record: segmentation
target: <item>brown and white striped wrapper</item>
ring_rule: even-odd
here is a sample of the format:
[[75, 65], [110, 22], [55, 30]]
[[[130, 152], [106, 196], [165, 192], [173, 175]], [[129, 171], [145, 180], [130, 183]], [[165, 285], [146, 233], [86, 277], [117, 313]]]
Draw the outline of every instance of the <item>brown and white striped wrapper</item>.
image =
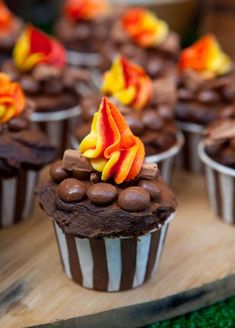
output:
[[[159, 154], [145, 157], [145, 162], [148, 163], [157, 163], [160, 171], [161, 175], [165, 181], [169, 184], [171, 183], [172, 174], [176, 157], [182, 148], [184, 143], [184, 139], [183, 135], [179, 130], [177, 133], [177, 141], [175, 145], [168, 150]], [[70, 140], [70, 146], [74, 149], [78, 149], [79, 147], [79, 143], [75, 137], [71, 135]]]
[[202, 163], [201, 162], [198, 156], [197, 149], [198, 145], [202, 138], [202, 133], [204, 129], [205, 128], [201, 125], [197, 124], [180, 122], [178, 120], [177, 125], [178, 127], [182, 132], [184, 136], [184, 140], [185, 140], [183, 148], [178, 157], [178, 162], [179, 166], [190, 172], [197, 173], [202, 173], [203, 169]]
[[218, 217], [228, 224], [235, 224], [235, 170], [225, 166], [216, 162], [207, 155], [204, 148], [204, 144], [201, 142], [198, 147], [198, 153], [201, 160], [204, 164], [205, 168], [206, 181], [207, 187], [208, 197], [211, 209]]
[[24, 170], [17, 176], [5, 179], [1, 178], [0, 181], [0, 227], [3, 228], [10, 226], [14, 224], [22, 221], [28, 218], [32, 212], [34, 200], [34, 191], [37, 184], [38, 179], [39, 171], [33, 170]]
[[62, 155], [64, 151], [69, 145], [69, 137], [72, 131], [77, 124], [80, 114], [80, 110], [79, 106], [74, 106], [74, 107], [64, 110], [52, 112], [34, 112], [31, 116], [31, 120], [36, 123], [41, 130], [45, 132], [49, 140], [52, 145], [58, 148], [59, 155]]
[[53, 222], [62, 264], [65, 274], [71, 279], [83, 287], [90, 289], [109, 292], [116, 292], [135, 288], [140, 286], [146, 282], [152, 275], [156, 273], [158, 269], [170, 221], [174, 218], [174, 214], [172, 214], [159, 230], [154, 230], [142, 236], [136, 237], [103, 238], [99, 239], [78, 238], [68, 234], [64, 233], [57, 223]]

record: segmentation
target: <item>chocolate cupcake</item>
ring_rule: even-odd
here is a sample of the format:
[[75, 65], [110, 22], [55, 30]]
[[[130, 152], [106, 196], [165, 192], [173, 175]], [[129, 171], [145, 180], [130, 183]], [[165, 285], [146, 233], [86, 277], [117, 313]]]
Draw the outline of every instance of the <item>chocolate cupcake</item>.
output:
[[185, 135], [185, 146], [183, 152], [183, 164], [186, 169], [198, 172], [201, 172], [201, 165], [197, 156], [196, 147], [201, 138], [202, 132], [205, 126], [215, 120], [227, 117], [234, 115], [234, 111], [233, 104], [235, 100], [235, 72], [233, 64], [226, 54], [223, 53], [215, 38], [211, 35], [206, 35], [190, 47], [182, 51], [179, 63], [179, 76], [178, 99], [176, 107], [176, 117], [182, 130]]
[[107, 0], [66, 0], [63, 9], [62, 17], [60, 18], [55, 27], [55, 31], [58, 38], [65, 46], [68, 50], [68, 56], [70, 64], [81, 66], [100, 67], [102, 59], [101, 58], [100, 53], [102, 45], [107, 41], [113, 21], [117, 13], [111, 12], [111, 6]]
[[127, 8], [114, 23], [109, 37], [105, 43], [103, 44], [102, 55], [104, 59], [104, 69], [107, 69], [116, 55], [121, 54], [125, 56], [129, 59], [144, 67], [147, 73], [153, 78], [176, 75], [176, 63], [178, 59], [179, 47], [179, 36], [170, 30], [166, 22], [158, 19], [154, 13], [149, 10], [142, 8]]
[[28, 98], [33, 100], [36, 106], [36, 110], [32, 116], [32, 120], [37, 123], [47, 134], [53, 144], [58, 147], [62, 152], [67, 146], [68, 138], [68, 134], [73, 124], [75, 124], [79, 114], [79, 110], [78, 105], [81, 93], [85, 94], [89, 88], [90, 82], [89, 83], [90, 75], [87, 71], [76, 68], [72, 68], [67, 65], [67, 60], [64, 48], [55, 40], [32, 26], [28, 26], [17, 41], [13, 54], [13, 60], [5, 61], [2, 66], [2, 70], [12, 76], [13, 79], [19, 81]]
[[154, 274], [158, 267], [169, 223], [174, 215], [176, 207], [175, 197], [164, 181], [160, 178], [156, 164], [144, 164], [144, 147], [140, 139], [132, 134], [124, 118], [115, 106], [104, 97], [99, 110], [94, 116], [90, 133], [85, 137], [80, 146], [80, 150], [67, 150], [64, 155], [63, 160], [54, 164], [51, 168], [51, 180], [39, 189], [39, 201], [43, 209], [53, 220], [62, 262], [64, 270], [68, 277], [84, 287], [97, 290], [113, 292], [135, 288], [143, 284]]
[[199, 145], [198, 150], [200, 158], [205, 167], [207, 182], [207, 186], [208, 196], [212, 210], [216, 214], [225, 222], [229, 224], [235, 224], [235, 202], [234, 198], [235, 186], [235, 118], [231, 119], [226, 119], [217, 121], [208, 126], [204, 133], [204, 139]]
[[29, 117], [31, 113], [32, 107], [26, 102], [25, 97], [19, 84], [11, 81], [7, 75], [0, 73], [0, 228], [5, 227], [21, 221], [27, 218], [30, 214], [33, 206], [34, 194], [34, 189], [36, 185], [39, 172], [41, 168], [55, 159], [55, 150], [53, 146], [49, 145], [48, 141], [44, 134], [37, 129], [30, 121]]
[[23, 28], [23, 24], [22, 20], [17, 17], [12, 13], [10, 11], [3, 1], [1, 0], [0, 3], [0, 57], [1, 60], [10, 55], [13, 48]]
[[[156, 79], [152, 81], [141, 67], [129, 61], [124, 56], [116, 58], [110, 70], [105, 73], [101, 90], [103, 94], [111, 96], [113, 102], [117, 104], [121, 112], [125, 117], [133, 133], [142, 139], [144, 144], [146, 153], [146, 161], [151, 162], [158, 163], [162, 175], [168, 183], [170, 180], [175, 156], [180, 151], [183, 142], [182, 135], [177, 131], [174, 119], [174, 106], [176, 98], [176, 89], [174, 79], [168, 78]], [[101, 94], [94, 94], [90, 97], [84, 98], [81, 104], [81, 118], [77, 128], [72, 139], [72, 146], [76, 149], [81, 141], [88, 132], [93, 115], [97, 108], [101, 99]]]

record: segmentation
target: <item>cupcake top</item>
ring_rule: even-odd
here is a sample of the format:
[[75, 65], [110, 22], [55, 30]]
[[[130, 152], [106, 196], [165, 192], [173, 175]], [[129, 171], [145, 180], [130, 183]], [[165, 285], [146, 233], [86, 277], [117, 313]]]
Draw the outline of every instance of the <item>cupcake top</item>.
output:
[[235, 75], [234, 66], [231, 60], [223, 51], [213, 35], [206, 35], [190, 47], [183, 50], [181, 53], [178, 66], [179, 70], [179, 78], [178, 101], [176, 108], [176, 115], [179, 120], [202, 124], [206, 124], [227, 114], [227, 107], [231, 105], [235, 99]]
[[[103, 82], [101, 86], [101, 93], [110, 97], [124, 115], [133, 133], [139, 136], [144, 143], [146, 148], [146, 154], [150, 155], [163, 152], [176, 143], [176, 127], [173, 119], [174, 113], [173, 108], [176, 96], [175, 83], [173, 78], [157, 79], [152, 81], [143, 68], [126, 59], [124, 56], [118, 56], [114, 61], [110, 69], [103, 75]], [[98, 94], [91, 97], [83, 99], [81, 107], [82, 111], [81, 117], [82, 119], [76, 131], [77, 139], [78, 137], [79, 143], [88, 132], [91, 120], [102, 96]]]
[[55, 159], [55, 151], [54, 147], [50, 146], [45, 136], [33, 126], [29, 119], [32, 109], [32, 105], [27, 102], [24, 94], [20, 86], [17, 82], [12, 82], [7, 74], [0, 73], [0, 173], [1, 177], [9, 177], [17, 175], [24, 169], [28, 168], [35, 169], [39, 169]]
[[[153, 77], [169, 74], [170, 75], [175, 74], [175, 62], [178, 58], [179, 46], [179, 38], [176, 33], [171, 32], [166, 22], [158, 18], [154, 13], [149, 10], [140, 7], [138, 8], [127, 8], [114, 23], [111, 32], [110, 37], [103, 48], [103, 53], [110, 61], [114, 56], [115, 54], [120, 53], [142, 66], [146, 69], [147, 73]], [[172, 61], [172, 66], [168, 63]]]
[[39, 202], [49, 216], [53, 217], [62, 229], [67, 233], [81, 237], [96, 238], [103, 237], [136, 236], [141, 235], [153, 229], [159, 229], [175, 210], [176, 204], [174, 195], [159, 176], [156, 164], [144, 164], [145, 149], [141, 140], [132, 133], [125, 119], [116, 107], [107, 98], [103, 98], [99, 110], [94, 116], [90, 132], [81, 143], [80, 150], [67, 150], [64, 154], [63, 161], [56, 162], [51, 168], [51, 181], [41, 188], [39, 192]]
[[224, 120], [217, 121], [208, 126], [208, 127], [204, 133], [204, 140], [205, 150], [209, 156], [217, 162], [226, 166], [233, 168], [235, 168], [235, 119], [226, 119]]
[[0, 2], [0, 47], [1, 51], [6, 52], [10, 52], [13, 48], [16, 41], [21, 32], [23, 27], [23, 23], [20, 19], [13, 15], [5, 4], [2, 0]]
[[15, 46], [13, 52], [13, 60], [6, 60], [2, 66], [2, 70], [10, 75], [14, 80], [18, 80], [21, 84], [28, 97], [36, 101], [36, 111], [48, 111], [64, 109], [77, 105], [78, 101], [79, 89], [81, 83], [88, 85], [90, 74], [86, 71], [79, 69], [68, 67], [66, 54], [65, 50], [61, 44], [38, 29], [32, 26], [27, 26], [22, 33]]

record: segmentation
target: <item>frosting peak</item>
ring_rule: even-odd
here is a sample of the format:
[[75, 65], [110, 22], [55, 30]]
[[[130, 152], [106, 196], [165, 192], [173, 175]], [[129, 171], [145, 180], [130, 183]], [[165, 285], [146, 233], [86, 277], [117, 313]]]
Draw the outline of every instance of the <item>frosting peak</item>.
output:
[[136, 43], [142, 47], [148, 47], [155, 46], [163, 42], [166, 38], [169, 32], [168, 24], [162, 20], [158, 19], [156, 15], [152, 11], [141, 8], [135, 8], [133, 9], [129, 9], [124, 15], [122, 19], [122, 24], [124, 29], [130, 38]]
[[104, 15], [108, 11], [109, 5], [107, 0], [67, 0], [65, 6], [65, 14], [70, 18], [74, 20], [91, 20], [97, 17]]
[[90, 133], [83, 140], [80, 145], [80, 151], [86, 158], [90, 159], [91, 164], [94, 169], [102, 173], [101, 180], [106, 181], [112, 177], [117, 184], [134, 179], [140, 172], [144, 159], [145, 153], [143, 144], [139, 138], [133, 135], [123, 116], [115, 106], [105, 97], [103, 97], [99, 110], [94, 115]]
[[110, 70], [105, 73], [103, 81], [102, 90], [103, 94], [111, 95], [124, 105], [131, 105], [134, 109], [139, 110], [143, 109], [151, 101], [153, 94], [153, 87], [152, 82], [150, 78], [145, 72], [143, 68], [129, 61], [124, 57], [120, 56], [115, 59]]
[[19, 38], [15, 46], [13, 53], [14, 60], [16, 65], [20, 70], [25, 71], [31, 70], [35, 66], [42, 63], [62, 68], [64, 67], [66, 61], [66, 57], [65, 50], [61, 44], [38, 29], [32, 26], [28, 26], [23, 32]]
[[11, 30], [13, 22], [14, 17], [13, 16], [3, 1], [0, 1], [0, 34], [4, 34]]
[[191, 69], [203, 74], [207, 77], [212, 77], [222, 75], [229, 72], [231, 69], [231, 61], [229, 57], [223, 52], [219, 44], [216, 39], [213, 35], [206, 35], [196, 42], [191, 46], [185, 49], [181, 53], [179, 63], [180, 70]]
[[20, 86], [17, 82], [13, 82], [11, 81], [9, 76], [5, 74], [1, 73], [0, 74], [0, 124], [4, 124], [12, 118], [17, 116], [24, 110], [25, 106], [25, 97], [23, 92]]

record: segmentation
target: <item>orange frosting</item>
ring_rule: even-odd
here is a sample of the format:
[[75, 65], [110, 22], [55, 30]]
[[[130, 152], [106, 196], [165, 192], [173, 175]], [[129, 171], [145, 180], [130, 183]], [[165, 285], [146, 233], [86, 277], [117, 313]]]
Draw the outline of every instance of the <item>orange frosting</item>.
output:
[[17, 116], [24, 110], [25, 106], [25, 97], [20, 85], [16, 82], [12, 82], [9, 77], [9, 76], [3, 73], [0, 73], [0, 123], [2, 124], [7, 122], [8, 121], [12, 118]]
[[122, 19], [122, 24], [124, 29], [131, 39], [136, 43], [142, 47], [149, 47], [157, 45], [163, 42], [166, 38], [169, 32], [168, 25], [163, 20], [158, 19], [154, 13], [148, 10], [141, 8], [136, 8], [132, 9], [129, 9], [124, 15]]
[[113, 177], [117, 184], [134, 179], [139, 174], [144, 160], [145, 152], [142, 141], [137, 137], [133, 135], [123, 116], [115, 106], [105, 97], [103, 97], [99, 110], [94, 115], [90, 133], [83, 140], [80, 145], [80, 151], [85, 157], [90, 159], [91, 164], [94, 169], [102, 173], [101, 178], [104, 182]]
[[74, 20], [91, 20], [95, 18], [103, 15], [107, 13], [109, 7], [108, 2], [107, 0], [67, 0], [64, 7], [65, 11], [65, 14], [70, 18]]
[[3, 35], [9, 33], [11, 30], [13, 25], [14, 17], [7, 7], [3, 1], [0, 1], [0, 35], [3, 34]]
[[191, 46], [185, 49], [181, 53], [179, 63], [179, 67], [181, 70], [190, 69], [194, 70], [207, 76], [210, 77], [221, 75], [226, 73], [230, 71], [231, 67], [231, 61], [227, 55], [223, 52], [215, 37], [212, 35], [206, 35], [199, 40]]
[[23, 32], [19, 38], [15, 46], [13, 53], [14, 60], [16, 65], [20, 70], [25, 71], [31, 70], [35, 66], [42, 63], [55, 66], [59, 68], [64, 68], [66, 61], [66, 57], [65, 50], [61, 44], [38, 29], [32, 26], [28, 26]]
[[143, 68], [127, 60], [125, 57], [121, 56], [116, 58], [113, 63], [111, 69], [104, 74], [103, 84], [102, 87], [102, 91], [104, 94], [111, 95], [117, 99], [121, 103], [125, 105], [129, 105], [138, 110], [142, 109], [148, 105], [152, 98], [153, 92], [153, 87], [152, 82], [150, 78], [145, 72]]

